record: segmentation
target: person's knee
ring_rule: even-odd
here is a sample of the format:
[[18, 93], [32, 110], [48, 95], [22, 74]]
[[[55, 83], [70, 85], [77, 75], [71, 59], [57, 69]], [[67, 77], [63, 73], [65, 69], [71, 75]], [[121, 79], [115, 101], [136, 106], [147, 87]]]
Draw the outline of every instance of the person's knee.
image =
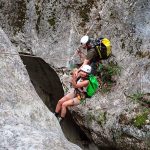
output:
[[64, 98], [63, 98], [59, 100], [58, 102], [59, 106], [60, 104], [61, 106], [64, 101]]
[[63, 103], [69, 99], [69, 97], [65, 96], [58, 101], [58, 105], [62, 105]]
[[62, 108], [66, 108], [68, 105], [65, 103], [63, 103], [62, 106]]

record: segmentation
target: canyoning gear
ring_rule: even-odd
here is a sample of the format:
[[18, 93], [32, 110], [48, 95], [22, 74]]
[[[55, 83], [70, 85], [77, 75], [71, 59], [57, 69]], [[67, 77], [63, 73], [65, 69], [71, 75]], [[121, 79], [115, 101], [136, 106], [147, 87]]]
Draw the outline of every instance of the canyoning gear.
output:
[[89, 39], [89, 43], [87, 47], [87, 54], [86, 59], [89, 60], [91, 61], [89, 62], [96, 62], [100, 60], [106, 59], [110, 57], [112, 52], [111, 51], [111, 45], [110, 40], [106, 39], [108, 38], [102, 38], [100, 37], [96, 39], [96, 40], [92, 38]]
[[74, 107], [75, 106], [80, 104], [80, 100], [77, 96], [76, 98], [72, 99]]
[[84, 100], [86, 97], [86, 92], [84, 92], [78, 91], [80, 90], [76, 88], [75, 91], [76, 96], [80, 102], [80, 100]]
[[86, 90], [87, 96], [92, 97], [96, 92], [99, 86], [99, 83], [96, 77], [97, 76], [95, 76], [91, 74], [91, 75], [88, 76], [89, 83]]
[[[86, 78], [84, 78], [84, 79], [80, 77], [78, 78], [77, 79], [77, 85], [80, 81], [81, 82], [85, 80], [89, 80]], [[79, 88], [77, 89], [81, 92], [86, 92], [86, 87], [81, 87], [83, 88]]]
[[111, 55], [112, 51], [111, 50], [111, 45], [110, 40], [109, 40], [106, 38], [101, 38], [101, 37], [97, 39], [96, 42], [95, 48], [97, 52], [99, 55], [100, 59], [108, 59]]
[[82, 37], [80, 41], [81, 44], [83, 45], [88, 43], [89, 41], [89, 36], [86, 35]]
[[[89, 83], [87, 87], [84, 87], [75, 89], [76, 95], [78, 96], [79, 100], [82, 100], [86, 98], [90, 98], [95, 94], [99, 87], [99, 83], [96, 76], [95, 76], [91, 74], [86, 78], [85, 79], [85, 80], [89, 80]], [[82, 79], [80, 78], [78, 78], [77, 81], [78, 82]]]
[[91, 74], [91, 68], [92, 70], [91, 66], [87, 65], [83, 65], [80, 69], [80, 70], [85, 72], [89, 74], [90, 72]]
[[[76, 89], [74, 91], [76, 96], [80, 102], [81, 104], [81, 101], [86, 99], [87, 97], [86, 91], [87, 87], [82, 87], [78, 88], [74, 88]], [[82, 78], [83, 77], [78, 77], [76, 81], [78, 85], [79, 82], [85, 81], [83, 80], [88, 80], [88, 77]], [[86, 66], [85, 64], [84, 66]], [[88, 64], [88, 66], [89, 66], [89, 65]]]
[[[88, 87], [82, 87], [80, 88], [75, 88], [75, 94], [78, 99], [78, 100], [82, 100], [86, 98], [86, 88]], [[87, 76], [86, 78], [84, 78], [78, 77], [76, 82], [78, 83], [84, 81], [84, 80], [88, 80]]]

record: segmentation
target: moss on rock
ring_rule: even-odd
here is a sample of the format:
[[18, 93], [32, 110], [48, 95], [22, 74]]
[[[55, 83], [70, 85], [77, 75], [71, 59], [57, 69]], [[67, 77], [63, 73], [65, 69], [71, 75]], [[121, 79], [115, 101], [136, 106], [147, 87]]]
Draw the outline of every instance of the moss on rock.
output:
[[106, 120], [106, 114], [108, 113], [104, 112], [100, 112], [96, 118], [96, 122], [97, 121], [99, 125], [101, 125], [105, 124]]
[[93, 120], [95, 120], [95, 118], [94, 114], [90, 111], [88, 111], [86, 115], [87, 125], [88, 123], [88, 125], [92, 123]]
[[15, 34], [20, 31], [22, 31], [22, 29], [25, 23], [26, 19], [26, 13], [27, 7], [26, 9], [26, 4], [25, 0], [21, 0], [23, 1], [16, 1], [15, 3], [15, 7], [14, 8], [16, 9], [16, 13], [15, 14], [13, 17], [14, 18], [10, 20], [12, 20], [11, 25], [12, 26], [14, 30], [14, 34]]
[[49, 18], [48, 21], [50, 26], [55, 27], [56, 22], [56, 18], [57, 17], [53, 16]]

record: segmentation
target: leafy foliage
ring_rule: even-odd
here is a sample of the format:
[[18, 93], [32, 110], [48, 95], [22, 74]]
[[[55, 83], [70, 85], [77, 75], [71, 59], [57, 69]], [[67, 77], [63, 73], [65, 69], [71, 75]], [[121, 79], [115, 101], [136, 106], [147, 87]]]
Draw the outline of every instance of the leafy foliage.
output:
[[101, 84], [101, 91], [102, 93], [106, 93], [110, 91], [112, 87], [116, 82], [113, 78], [115, 76], [117, 76], [121, 74], [121, 67], [116, 63], [112, 61], [107, 64], [99, 64], [97, 71], [99, 75], [99, 77], [101, 81], [100, 80]]
[[134, 101], [140, 103], [142, 105], [147, 106], [145, 107], [150, 107], [150, 102], [149, 93], [144, 94], [144, 93], [137, 91], [137, 92], [129, 96], [128, 97]]
[[130, 97], [131, 99], [135, 101], [139, 101], [142, 100], [142, 99], [144, 95], [144, 93], [137, 91], [137, 93], [132, 94]]
[[136, 116], [136, 117], [133, 122], [134, 126], [138, 127], [139, 128], [140, 128], [144, 125], [146, 124], [146, 120], [148, 119], [148, 115], [149, 113], [147, 109], [146, 111], [145, 111], [142, 113]]

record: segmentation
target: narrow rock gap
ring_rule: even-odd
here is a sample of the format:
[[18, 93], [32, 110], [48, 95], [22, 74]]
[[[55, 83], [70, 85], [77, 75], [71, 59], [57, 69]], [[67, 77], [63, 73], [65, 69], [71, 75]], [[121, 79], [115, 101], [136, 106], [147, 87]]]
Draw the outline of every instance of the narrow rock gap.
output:
[[[59, 78], [57, 74], [45, 61], [40, 58], [35, 57], [31, 57], [25, 54], [23, 54], [27, 56], [20, 56], [27, 70], [30, 77], [30, 79], [37, 93], [51, 112], [54, 112], [57, 102], [64, 94], [63, 88]], [[68, 112], [66, 117], [64, 121], [61, 126], [64, 133], [67, 139], [72, 142], [78, 145], [84, 150], [97, 150], [98, 148], [91, 142], [80, 128], [74, 121], [72, 118], [71, 114]]]

